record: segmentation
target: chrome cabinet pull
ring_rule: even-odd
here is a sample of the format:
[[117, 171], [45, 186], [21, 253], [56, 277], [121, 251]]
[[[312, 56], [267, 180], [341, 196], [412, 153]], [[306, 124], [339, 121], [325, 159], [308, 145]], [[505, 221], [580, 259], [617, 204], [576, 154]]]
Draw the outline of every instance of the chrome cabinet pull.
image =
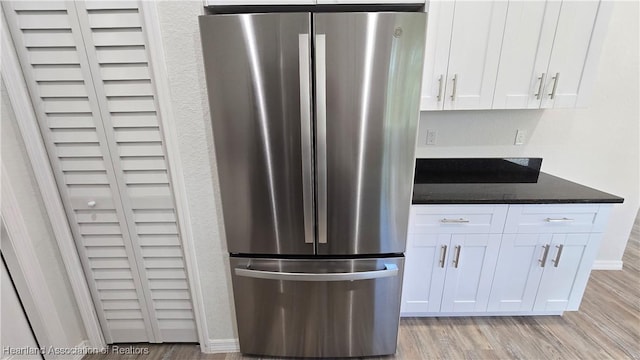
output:
[[441, 249], [439, 264], [441, 268], [444, 268], [445, 266], [445, 262], [447, 249], [447, 245], [443, 245], [442, 244]]
[[559, 73], [555, 73], [557, 74], [553, 77], [552, 78], [554, 81], [552, 91], [549, 95], [550, 100], [551, 99], [554, 99], [556, 93], [557, 87], [557, 85], [559, 81]]
[[315, 39], [316, 51], [316, 60], [315, 64], [316, 70], [316, 154], [317, 202], [318, 244], [327, 244], [327, 151], [326, 128], [327, 111], [326, 96], [326, 34], [317, 34]]
[[470, 220], [468, 219], [462, 218], [454, 219], [444, 218], [439, 221], [442, 223], [470, 223]]
[[441, 74], [438, 80], [439, 84], [439, 87], [437, 96], [437, 100], [439, 103], [442, 99], [443, 81], [443, 75]]
[[88, 201], [87, 206], [91, 208], [94, 208], [96, 205], [97, 204], [96, 201], [92, 200], [90, 201]]
[[547, 244], [541, 247], [544, 249], [543, 253], [542, 258], [538, 260], [540, 264], [540, 267], [545, 267], [545, 265], [547, 258], [550, 246]]
[[454, 74], [454, 76], [452, 80], [453, 84], [452, 92], [451, 97], [451, 101], [455, 101], [456, 96], [457, 84], [457, 74]]
[[338, 273], [316, 273], [280, 272], [256, 270], [245, 268], [235, 268], [235, 275], [245, 277], [270, 280], [301, 281], [309, 282], [310, 281], [320, 281], [324, 282], [333, 281], [349, 281], [374, 279], [398, 276], [399, 270], [396, 264], [385, 264], [385, 269], [380, 270], [356, 272]]
[[537, 92], [534, 96], [536, 97], [536, 99], [540, 100], [542, 96], [544, 82], [545, 74], [546, 73], [542, 73], [540, 77], [538, 77], [539, 83], [538, 91]]
[[576, 220], [574, 219], [564, 217], [562, 218], [545, 218], [544, 221], [547, 222], [551, 223], [568, 222], [572, 222]]
[[455, 245], [455, 256], [453, 262], [454, 268], [458, 268], [459, 263], [459, 259], [461, 251], [461, 245], [457, 245], [456, 247]]
[[562, 252], [564, 245], [563, 244], [557, 245], [555, 246], [558, 250], [556, 256], [557, 257], [553, 260], [552, 260], [554, 264], [554, 267], [558, 267]]
[[309, 34], [299, 34], [299, 65], [300, 99], [301, 143], [303, 190], [302, 192], [303, 200], [304, 241], [308, 244], [313, 244], [315, 235], [314, 230], [313, 182], [312, 155], [311, 105], [310, 72]]

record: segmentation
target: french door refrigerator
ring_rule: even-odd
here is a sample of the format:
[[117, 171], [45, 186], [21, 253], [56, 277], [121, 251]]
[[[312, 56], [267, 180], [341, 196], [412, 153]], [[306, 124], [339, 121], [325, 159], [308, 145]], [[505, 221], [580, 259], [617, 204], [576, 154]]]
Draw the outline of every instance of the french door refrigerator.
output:
[[214, 141], [240, 345], [242, 353], [298, 357], [341, 357], [392, 354], [396, 349], [406, 234], [411, 197], [426, 23], [426, 14], [397, 12], [335, 13], [278, 13], [207, 15], [199, 17]]

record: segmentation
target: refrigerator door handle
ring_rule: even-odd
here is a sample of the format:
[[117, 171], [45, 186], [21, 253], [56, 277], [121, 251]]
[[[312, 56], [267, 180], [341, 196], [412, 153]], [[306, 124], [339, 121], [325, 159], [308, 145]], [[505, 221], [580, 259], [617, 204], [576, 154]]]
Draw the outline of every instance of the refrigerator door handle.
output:
[[327, 244], [327, 169], [326, 114], [327, 109], [326, 98], [326, 34], [316, 34], [315, 43], [315, 48], [316, 94], [316, 153], [317, 167], [316, 171], [317, 181], [317, 212], [318, 234], [318, 243], [323, 244]]
[[398, 276], [399, 270], [396, 264], [385, 264], [385, 269], [379, 270], [358, 272], [336, 273], [302, 273], [280, 272], [265, 271], [259, 270], [254, 270], [246, 268], [235, 268], [235, 274], [238, 276], [261, 279], [274, 280], [297, 281], [321, 281], [325, 282], [330, 281], [348, 281], [373, 279]]
[[303, 204], [304, 232], [305, 243], [310, 244], [314, 244], [314, 232], [313, 179], [313, 175], [311, 115], [310, 62], [310, 55], [309, 34], [305, 33], [298, 36], [299, 58], [300, 103], [301, 139], [301, 145]]

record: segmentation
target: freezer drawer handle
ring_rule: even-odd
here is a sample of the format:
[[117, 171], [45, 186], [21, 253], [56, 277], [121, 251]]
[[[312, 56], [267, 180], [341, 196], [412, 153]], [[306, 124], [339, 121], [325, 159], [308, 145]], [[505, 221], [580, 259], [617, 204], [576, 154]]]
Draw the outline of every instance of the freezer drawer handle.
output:
[[255, 270], [244, 268], [235, 268], [235, 274], [238, 276], [272, 280], [301, 281], [320, 281], [324, 282], [331, 281], [343, 281], [364, 280], [398, 276], [399, 271], [397, 265], [393, 264], [385, 264], [385, 269], [381, 270], [357, 272], [337, 273], [302, 273], [278, 272]]

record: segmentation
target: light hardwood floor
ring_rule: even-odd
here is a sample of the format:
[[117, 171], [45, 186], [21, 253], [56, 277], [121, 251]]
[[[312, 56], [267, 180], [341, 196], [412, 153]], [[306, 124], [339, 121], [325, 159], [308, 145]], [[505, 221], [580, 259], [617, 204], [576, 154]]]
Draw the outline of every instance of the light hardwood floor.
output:
[[[623, 258], [625, 268], [621, 271], [593, 271], [579, 312], [566, 312], [564, 316], [444, 318], [406, 318], [401, 320], [398, 351], [395, 356], [369, 359], [566, 359], [640, 359], [640, 216], [636, 221]], [[189, 359], [207, 360], [211, 359], [222, 360], [263, 359], [245, 356], [238, 353], [220, 354], [201, 354], [197, 345], [179, 344], [162, 344], [158, 345], [138, 344], [134, 346], [149, 349], [149, 354], [136, 356], [111, 354], [86, 356], [84, 360], [146, 359], [150, 360]]]

